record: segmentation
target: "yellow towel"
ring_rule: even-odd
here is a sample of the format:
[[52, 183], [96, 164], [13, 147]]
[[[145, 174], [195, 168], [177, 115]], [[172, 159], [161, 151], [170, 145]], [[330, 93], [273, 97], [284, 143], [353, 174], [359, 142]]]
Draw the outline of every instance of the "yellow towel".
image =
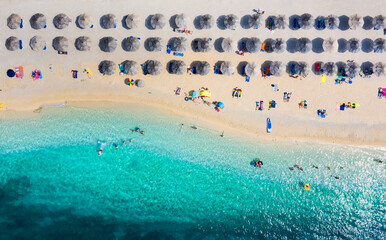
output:
[[322, 83], [326, 82], [325, 81], [326, 76], [324, 75], [322, 75], [321, 80]]

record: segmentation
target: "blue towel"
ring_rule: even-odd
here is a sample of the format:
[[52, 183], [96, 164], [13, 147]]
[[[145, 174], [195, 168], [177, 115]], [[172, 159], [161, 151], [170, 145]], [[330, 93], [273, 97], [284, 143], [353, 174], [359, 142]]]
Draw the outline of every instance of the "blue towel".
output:
[[184, 54], [183, 53], [175, 52], [174, 51], [174, 55], [177, 56], [182, 56], [183, 58]]
[[90, 28], [93, 28], [94, 26], [95, 25], [91, 25]]
[[19, 49], [23, 49], [22, 42], [22, 40], [19, 40]]
[[250, 80], [250, 76], [246, 76], [246, 82], [249, 82]]
[[21, 19], [20, 28], [23, 28], [23, 19]]

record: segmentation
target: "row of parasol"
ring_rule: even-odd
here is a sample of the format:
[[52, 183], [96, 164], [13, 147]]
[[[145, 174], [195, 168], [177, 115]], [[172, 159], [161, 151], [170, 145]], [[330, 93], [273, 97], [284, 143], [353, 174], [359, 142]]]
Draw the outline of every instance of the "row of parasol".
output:
[[[306, 13], [301, 15], [292, 15], [287, 19], [284, 15], [270, 16], [265, 19], [265, 27], [271, 30], [289, 28], [293, 30], [302, 29], [310, 29], [313, 27], [318, 30], [329, 29], [336, 29], [345, 24], [348, 27], [342, 27], [342, 29], [350, 29], [354, 30], [359, 28], [370, 29], [384, 29], [386, 25], [385, 16], [379, 15], [372, 17], [368, 16], [364, 18], [356, 14], [349, 17], [345, 16], [330, 15], [326, 16], [318, 16], [315, 18], [310, 14]], [[217, 21], [219, 28], [228, 29], [235, 29], [240, 22], [243, 28], [252, 28], [259, 29], [263, 24], [263, 20], [260, 14], [245, 15], [241, 20], [234, 14], [229, 14], [218, 17]], [[209, 14], [196, 16], [194, 23], [197, 29], [211, 29], [215, 23], [213, 16]], [[148, 17], [147, 20], [150, 29], [161, 29], [165, 27], [167, 20], [163, 14], [157, 13]], [[105, 14], [100, 19], [100, 24], [102, 28], [107, 29], [116, 28], [118, 23], [117, 15], [111, 14]], [[33, 29], [39, 29], [46, 28], [47, 24], [47, 18], [41, 13], [36, 13], [30, 19], [30, 24]], [[135, 14], [129, 14], [123, 17], [123, 27], [130, 29], [137, 28], [140, 23], [140, 17]], [[171, 21], [176, 28], [186, 28], [191, 19], [184, 13], [172, 16]], [[70, 23], [72, 18], [62, 13], [55, 16], [53, 20], [54, 26], [58, 29], [65, 29]], [[83, 29], [93, 27], [93, 18], [89, 15], [84, 13], [76, 17], [76, 25]], [[17, 14], [11, 14], [7, 20], [7, 25], [12, 29], [16, 29], [21, 26], [22, 18]]]
[[[237, 69], [241, 69], [240, 74], [252, 77], [256, 76], [261, 73], [265, 76], [281, 76], [285, 71], [290, 75], [297, 75], [305, 77], [312, 71], [315, 75], [322, 75], [333, 76], [335, 75], [353, 78], [357, 76], [362, 71], [374, 73], [375, 75], [380, 76], [385, 75], [385, 64], [380, 62], [374, 64], [370, 62], [364, 62], [361, 66], [355, 62], [348, 62], [350, 63], [340, 62], [335, 63], [333, 62], [316, 62], [311, 66], [305, 62], [301, 61], [291, 61], [284, 65], [279, 61], [265, 61], [260, 67], [254, 62], [241, 62]], [[162, 63], [156, 60], [149, 60], [141, 65], [145, 75], [147, 74], [154, 75], [159, 75], [162, 71], [163, 67]], [[172, 74], [182, 75], [187, 72], [188, 68], [184, 62], [179, 60], [172, 60], [167, 63], [166, 69]], [[206, 75], [210, 72], [211, 68], [210, 64], [206, 61], [195, 61], [190, 64], [189, 68], [194, 69], [193, 73], [199, 75]], [[218, 74], [229, 75], [234, 75], [235, 71], [235, 67], [231, 61], [220, 61], [215, 64], [214, 68], [219, 70]], [[105, 60], [99, 64], [99, 69], [102, 74], [111, 75], [115, 73], [117, 66], [113, 61]], [[122, 63], [125, 74], [134, 75], [138, 73], [140, 68], [139, 64], [135, 61], [127, 60]]]
[[[343, 39], [335, 40], [331, 38], [323, 39], [317, 39], [311, 40], [307, 38], [290, 39], [285, 42], [282, 38], [266, 39], [263, 43], [256, 37], [251, 38], [244, 38], [240, 40], [236, 47], [236, 42], [229, 38], [220, 38], [216, 41], [220, 47], [220, 51], [233, 52], [236, 48], [244, 52], [255, 53], [262, 51], [269, 53], [275, 52], [280, 53], [286, 50], [292, 53], [297, 52], [302, 53], [306, 53], [312, 50], [315, 52], [341, 52], [348, 51], [355, 54], [361, 50], [366, 53], [373, 51], [378, 53], [382, 53], [386, 51], [386, 40], [382, 38], [375, 39], [374, 41], [370, 39], [365, 39], [361, 41], [355, 37], [348, 40]], [[208, 38], [197, 38], [191, 41], [191, 49], [196, 52], [207, 52], [212, 50], [213, 46], [212, 39]], [[171, 50], [180, 52], [188, 50], [188, 40], [184, 37], [174, 37], [168, 40], [168, 45]], [[105, 52], [111, 52], [115, 51], [118, 45], [118, 40], [112, 37], [104, 37], [99, 40], [99, 48]], [[145, 40], [144, 47], [149, 51], [162, 51], [164, 44], [163, 40], [158, 37], [152, 37]], [[123, 40], [121, 45], [124, 50], [132, 52], [137, 51], [140, 47], [140, 39], [135, 37], [128, 37]], [[86, 36], [81, 36], [76, 39], [74, 45], [80, 51], [87, 51], [91, 50], [92, 42], [90, 38]], [[52, 44], [54, 49], [58, 51], [67, 51], [69, 45], [69, 41], [65, 36], [60, 36], [53, 39]], [[46, 41], [40, 36], [35, 36], [30, 39], [30, 48], [36, 51], [45, 49], [46, 45]], [[8, 50], [12, 51], [19, 50], [20, 42], [17, 37], [11, 36], [6, 41], [5, 45]]]

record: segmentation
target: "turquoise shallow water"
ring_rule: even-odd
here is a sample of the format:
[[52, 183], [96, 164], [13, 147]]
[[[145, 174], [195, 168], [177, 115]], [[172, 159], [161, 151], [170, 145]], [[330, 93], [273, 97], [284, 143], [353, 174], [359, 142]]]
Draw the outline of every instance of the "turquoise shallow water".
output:
[[[261, 142], [227, 135], [222, 139], [218, 133], [204, 128], [192, 129], [188, 120], [171, 117], [143, 108], [118, 106], [117, 108], [97, 108], [91, 109], [68, 107], [42, 109], [41, 113], [23, 117], [15, 116], [0, 119], [0, 167], [0, 239], [136, 239], [321, 239], [332, 238], [355, 239], [384, 239], [386, 235], [386, 170], [386, 163], [377, 163], [374, 159], [385, 159], [386, 149], [321, 144]], [[261, 169], [252, 167], [249, 162], [257, 156], [265, 163]], [[97, 156], [97, 140], [107, 141], [102, 156]], [[146, 131], [145, 136], [130, 131], [137, 126]], [[307, 192], [300, 186], [304, 183], [309, 183], [312, 189]], [[288, 169], [297, 164], [305, 171]], [[184, 128], [180, 128], [181, 121], [185, 123]], [[119, 144], [119, 149], [115, 149], [113, 144]]]

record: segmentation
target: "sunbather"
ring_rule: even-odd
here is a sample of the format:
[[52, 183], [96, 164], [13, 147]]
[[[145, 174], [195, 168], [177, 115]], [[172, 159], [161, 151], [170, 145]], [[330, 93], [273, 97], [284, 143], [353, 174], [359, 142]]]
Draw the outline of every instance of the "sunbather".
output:
[[381, 87], [379, 87], [378, 90], [378, 96], [381, 100], [383, 93], [383, 91]]

